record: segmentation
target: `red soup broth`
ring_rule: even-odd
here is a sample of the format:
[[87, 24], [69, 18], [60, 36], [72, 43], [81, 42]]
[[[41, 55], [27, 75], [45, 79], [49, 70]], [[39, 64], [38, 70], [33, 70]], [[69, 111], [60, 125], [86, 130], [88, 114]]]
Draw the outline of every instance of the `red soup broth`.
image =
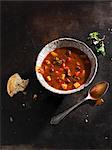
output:
[[44, 60], [40, 69], [39, 70], [39, 71], [43, 76], [47, 83], [52, 87], [56, 89], [63, 90], [70, 90], [79, 88], [81, 85], [85, 83], [90, 73], [91, 68], [91, 64], [89, 59], [85, 53], [78, 49], [72, 47], [68, 47], [66, 48], [58, 48], [48, 54]]

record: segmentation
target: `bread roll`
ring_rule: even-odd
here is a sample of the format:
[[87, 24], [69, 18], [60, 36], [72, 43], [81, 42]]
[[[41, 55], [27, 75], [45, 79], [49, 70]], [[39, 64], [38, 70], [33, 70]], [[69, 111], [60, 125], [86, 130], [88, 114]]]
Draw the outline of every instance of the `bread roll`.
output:
[[10, 97], [11, 97], [15, 96], [13, 95], [16, 94], [21, 91], [24, 91], [27, 86], [29, 82], [29, 79], [26, 80], [22, 79], [18, 73], [16, 73], [10, 77], [7, 83], [7, 91]]

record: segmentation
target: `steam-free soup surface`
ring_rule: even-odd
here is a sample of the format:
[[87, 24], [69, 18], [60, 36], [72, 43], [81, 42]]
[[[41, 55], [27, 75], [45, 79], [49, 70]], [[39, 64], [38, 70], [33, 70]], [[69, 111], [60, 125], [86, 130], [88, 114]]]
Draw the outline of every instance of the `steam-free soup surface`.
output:
[[88, 57], [81, 51], [75, 48], [69, 47], [67, 48], [58, 48], [53, 51], [47, 55], [47, 56], [44, 60], [40, 69], [39, 68], [40, 73], [41, 73], [48, 84], [53, 87], [60, 90], [70, 90], [78, 88], [83, 84], [85, 83], [90, 73], [91, 67], [90, 61]]

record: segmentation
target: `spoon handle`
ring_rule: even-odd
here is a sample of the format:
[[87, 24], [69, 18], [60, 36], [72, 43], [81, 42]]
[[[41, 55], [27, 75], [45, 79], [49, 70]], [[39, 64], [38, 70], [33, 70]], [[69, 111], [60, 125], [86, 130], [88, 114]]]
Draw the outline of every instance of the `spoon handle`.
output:
[[63, 112], [51, 118], [50, 124], [57, 124], [66, 116], [77, 107], [81, 104], [87, 100], [87, 98], [84, 99], [78, 103], [69, 108]]

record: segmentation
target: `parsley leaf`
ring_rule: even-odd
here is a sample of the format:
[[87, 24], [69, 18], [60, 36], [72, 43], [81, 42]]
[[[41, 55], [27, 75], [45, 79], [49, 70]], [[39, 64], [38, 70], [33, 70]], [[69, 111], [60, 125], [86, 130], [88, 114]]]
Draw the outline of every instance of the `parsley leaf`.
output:
[[101, 52], [101, 53], [104, 57], [106, 55], [105, 50], [105, 49], [103, 41], [102, 40], [102, 44], [101, 42], [99, 49], [97, 46], [96, 48], [97, 52]]
[[104, 38], [99, 38], [101, 37], [100, 33], [96, 32], [91, 32], [89, 35], [88, 39], [91, 40], [93, 45], [94, 45], [97, 52], [97, 53], [101, 53], [104, 57], [106, 55], [104, 42], [105, 36], [102, 37]]
[[100, 40], [99, 39], [99, 33], [97, 32], [93, 32], [89, 34], [90, 39]]

